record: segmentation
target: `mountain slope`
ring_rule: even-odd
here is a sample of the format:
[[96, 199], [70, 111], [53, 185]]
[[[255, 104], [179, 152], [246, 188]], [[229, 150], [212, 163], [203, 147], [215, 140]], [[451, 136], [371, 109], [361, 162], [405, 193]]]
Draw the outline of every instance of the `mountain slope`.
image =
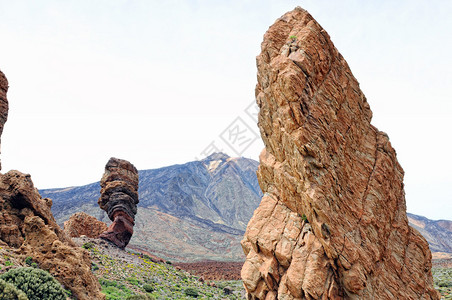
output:
[[[180, 165], [175, 165], [158, 169], [139, 171], [140, 185], [138, 210], [131, 247], [152, 252], [168, 259], [183, 261], [191, 261], [199, 259], [226, 260], [240, 260], [244, 259], [240, 243], [248, 222], [259, 203], [262, 196], [256, 177], [258, 162], [244, 158], [233, 158], [221, 153], [216, 153], [200, 161], [195, 161]], [[41, 195], [53, 199], [52, 211], [57, 221], [61, 225], [75, 212], [83, 211], [107, 223], [110, 222], [104, 211], [100, 210], [97, 204], [100, 187], [98, 182], [84, 186], [59, 189], [40, 190]]]
[[428, 219], [422, 216], [407, 213], [408, 218], [410, 225], [420, 232], [424, 236], [428, 242], [432, 252], [441, 252], [452, 253], [452, 221], [442, 220], [437, 221]]

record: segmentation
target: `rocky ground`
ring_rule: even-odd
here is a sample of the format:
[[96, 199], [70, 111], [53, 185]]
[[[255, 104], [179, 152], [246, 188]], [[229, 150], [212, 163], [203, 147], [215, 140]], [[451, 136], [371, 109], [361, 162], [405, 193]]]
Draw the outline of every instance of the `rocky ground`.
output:
[[201, 262], [187, 263], [175, 263], [174, 265], [193, 274], [201, 277], [207, 280], [241, 280], [240, 273], [241, 269], [243, 265], [243, 262], [228, 262], [206, 261]]
[[447, 268], [452, 269], [452, 258], [448, 258], [446, 259], [433, 259], [432, 262], [433, 268]]
[[[88, 249], [92, 259], [92, 271], [102, 285], [102, 292], [107, 295], [106, 299], [126, 299], [134, 295], [141, 295], [146, 296], [150, 299], [190, 299], [195, 298], [185, 293], [198, 293], [198, 299], [245, 299], [244, 290], [241, 280], [229, 280], [231, 278], [238, 279], [242, 263], [211, 262], [204, 262], [177, 264], [172, 263], [147, 254], [132, 250], [122, 250], [102, 240], [87, 238], [74, 238], [73, 240], [80, 246]], [[433, 267], [432, 271], [434, 279], [435, 287], [441, 294], [443, 299], [452, 299], [452, 260], [433, 260]], [[28, 265], [14, 251], [0, 247], [0, 274], [14, 268]], [[146, 292], [145, 288], [152, 290], [152, 292]], [[218, 280], [220, 277], [228, 280]]]
[[83, 237], [73, 239], [76, 243], [90, 252], [92, 259], [92, 268], [94, 275], [98, 278], [102, 288], [102, 292], [107, 295], [106, 299], [126, 299], [133, 295], [141, 295], [146, 296], [150, 299], [190, 299], [194, 298], [203, 299], [244, 299], [244, 290], [241, 280], [208, 280], [189, 273], [178, 266], [174, 266], [170, 261], [157, 261], [154, 257], [131, 250], [121, 250], [104, 240]]

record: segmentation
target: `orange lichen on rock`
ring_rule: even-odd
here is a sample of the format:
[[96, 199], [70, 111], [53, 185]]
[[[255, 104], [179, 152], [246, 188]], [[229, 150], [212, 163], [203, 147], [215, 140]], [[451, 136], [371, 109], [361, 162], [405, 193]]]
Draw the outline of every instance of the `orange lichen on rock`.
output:
[[257, 57], [258, 79], [256, 97], [259, 108], [259, 126], [265, 147], [260, 156], [258, 179], [264, 195], [261, 203], [248, 225], [242, 246], [247, 257], [242, 270], [242, 276], [249, 299], [439, 299], [438, 293], [434, 290], [431, 269], [431, 255], [427, 242], [419, 233], [408, 225], [403, 184], [404, 171], [399, 164], [387, 135], [371, 125], [372, 113], [364, 95], [346, 62], [334, 46], [329, 36], [308, 12], [298, 7], [277, 20], [265, 34], [261, 54]]

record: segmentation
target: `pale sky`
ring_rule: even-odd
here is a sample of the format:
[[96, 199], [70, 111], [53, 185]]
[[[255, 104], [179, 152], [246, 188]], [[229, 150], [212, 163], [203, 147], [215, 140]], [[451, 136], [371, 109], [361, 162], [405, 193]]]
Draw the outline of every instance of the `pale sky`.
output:
[[[111, 156], [129, 160], [139, 169], [149, 169], [196, 160], [215, 147], [233, 156], [241, 155], [258, 160], [263, 144], [252, 132], [258, 133], [253, 114], [254, 90], [256, 79], [255, 57], [259, 52], [263, 34], [276, 19], [298, 5], [308, 10], [330, 35], [335, 45], [346, 59], [368, 100], [374, 115], [372, 123], [389, 135], [405, 173], [405, 186], [408, 211], [434, 219], [452, 219], [452, 161], [451, 157], [452, 107], [451, 97], [452, 1], [358, 1], [291, 1], [287, 0], [173, 1], [56, 0], [26, 1], [0, 0], [0, 68], [9, 80], [9, 115], [2, 137], [2, 173], [14, 168], [31, 175], [37, 188], [53, 188], [87, 184], [100, 180], [106, 163]], [[228, 135], [235, 130], [248, 134], [239, 138]]]

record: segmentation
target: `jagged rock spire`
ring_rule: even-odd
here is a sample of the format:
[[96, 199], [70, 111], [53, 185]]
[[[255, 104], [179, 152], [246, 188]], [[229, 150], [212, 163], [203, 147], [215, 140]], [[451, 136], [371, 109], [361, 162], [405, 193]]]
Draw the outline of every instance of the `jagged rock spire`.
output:
[[242, 275], [249, 299], [439, 299], [438, 293], [433, 288], [431, 269], [431, 254], [426, 241], [419, 233], [408, 225], [403, 186], [404, 171], [399, 164], [387, 135], [371, 125], [372, 113], [364, 95], [346, 62], [334, 46], [328, 35], [309, 13], [299, 7], [277, 20], [265, 33], [261, 54], [257, 57], [258, 77], [256, 96], [259, 107], [259, 126], [265, 147], [261, 154], [258, 177], [264, 196], [248, 226], [242, 245], [247, 258], [242, 271]]

